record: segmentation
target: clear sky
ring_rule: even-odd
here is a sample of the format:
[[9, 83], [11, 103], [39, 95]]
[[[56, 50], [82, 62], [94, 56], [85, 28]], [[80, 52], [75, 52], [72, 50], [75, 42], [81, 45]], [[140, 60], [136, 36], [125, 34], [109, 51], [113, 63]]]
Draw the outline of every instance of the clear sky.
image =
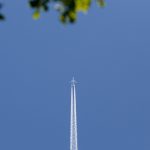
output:
[[57, 13], [51, 12], [47, 14], [42, 14], [42, 18], [38, 21], [33, 21], [31, 17], [32, 10], [28, 8], [27, 0], [3, 0], [5, 7], [3, 11], [7, 17], [7, 21], [0, 23], [0, 150], [69, 150], [70, 100], [70, 81], [73, 75], [77, 81], [78, 126], [79, 150], [150, 150], [150, 7], [150, 0], [107, 0], [107, 7], [104, 9], [100, 9], [94, 4], [87, 15], [80, 14], [77, 23], [73, 25], [64, 26], [60, 24], [57, 18]]

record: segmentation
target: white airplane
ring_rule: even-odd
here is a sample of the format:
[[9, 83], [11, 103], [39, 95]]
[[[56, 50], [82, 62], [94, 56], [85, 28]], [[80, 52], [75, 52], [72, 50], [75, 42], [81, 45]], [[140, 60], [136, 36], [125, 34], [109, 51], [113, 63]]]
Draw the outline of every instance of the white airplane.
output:
[[72, 85], [74, 85], [78, 82], [74, 79], [74, 76], [71, 81]]

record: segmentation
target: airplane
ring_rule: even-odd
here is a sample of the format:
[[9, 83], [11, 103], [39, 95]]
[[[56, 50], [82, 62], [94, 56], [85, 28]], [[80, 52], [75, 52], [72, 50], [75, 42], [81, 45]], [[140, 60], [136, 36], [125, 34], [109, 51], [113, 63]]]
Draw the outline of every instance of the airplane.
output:
[[78, 82], [74, 79], [74, 76], [71, 81], [72, 85], [76, 85], [74, 84]]

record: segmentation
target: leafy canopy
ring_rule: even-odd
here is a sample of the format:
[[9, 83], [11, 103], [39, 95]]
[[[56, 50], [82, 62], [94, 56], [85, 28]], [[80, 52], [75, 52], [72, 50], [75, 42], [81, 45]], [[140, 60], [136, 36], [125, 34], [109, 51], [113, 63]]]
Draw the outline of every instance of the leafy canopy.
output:
[[[0, 20], [4, 20], [4, 16], [0, 11]], [[3, 6], [0, 2], [0, 10], [1, 10]]]
[[[34, 9], [33, 18], [35, 19], [39, 19], [40, 15], [40, 14], [42, 11], [46, 12], [50, 10], [50, 8], [54, 8], [57, 12], [58, 10], [60, 21], [63, 23], [72, 23], [76, 21], [78, 12], [82, 12], [84, 13], [88, 11], [90, 7], [92, 0], [28, 0], [30, 6]], [[104, 7], [105, 5], [105, 0], [95, 0], [99, 6]], [[1, 20], [5, 19], [4, 18], [0, 11], [0, 21]], [[1, 11], [2, 6], [0, 3], [0, 9]]]

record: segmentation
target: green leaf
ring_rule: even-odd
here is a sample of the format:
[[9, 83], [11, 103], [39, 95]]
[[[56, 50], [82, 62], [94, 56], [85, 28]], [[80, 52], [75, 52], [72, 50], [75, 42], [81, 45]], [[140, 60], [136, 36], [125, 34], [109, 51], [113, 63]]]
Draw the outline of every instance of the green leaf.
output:
[[1, 13], [0, 16], [0, 20], [4, 20], [5, 18]]
[[30, 6], [34, 8], [35, 8], [39, 7], [40, 1], [41, 0], [33, 0], [29, 1]]
[[91, 0], [76, 0], [76, 11], [78, 11], [87, 12], [90, 6], [91, 2]]
[[74, 11], [70, 11], [72, 12], [69, 12], [68, 18], [69, 16], [69, 21], [72, 23], [76, 21], [76, 12]]
[[40, 13], [37, 9], [33, 14], [33, 19], [38, 20], [40, 17]]

